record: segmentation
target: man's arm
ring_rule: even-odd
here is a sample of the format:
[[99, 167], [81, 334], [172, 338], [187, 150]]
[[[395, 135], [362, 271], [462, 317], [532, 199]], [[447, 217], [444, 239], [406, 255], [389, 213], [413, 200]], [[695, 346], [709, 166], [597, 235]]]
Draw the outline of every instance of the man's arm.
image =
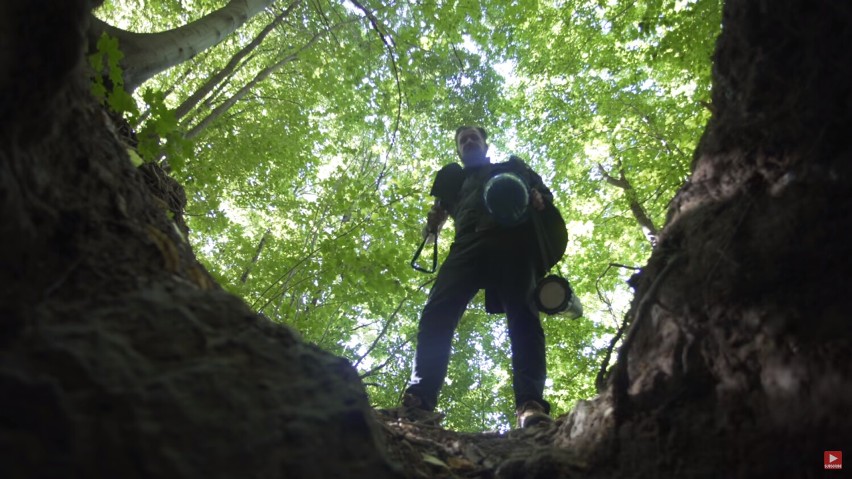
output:
[[427, 215], [427, 221], [422, 232], [423, 237], [426, 238], [430, 235], [434, 235], [434, 239], [437, 240], [437, 234], [443, 226], [447, 219], [449, 214], [441, 205], [440, 199], [436, 199], [435, 202]]
[[434, 234], [434, 241], [438, 233], [446, 221], [449, 215], [448, 208], [452, 208], [451, 203], [448, 205], [446, 201], [452, 202], [458, 193], [464, 180], [464, 177], [461, 166], [456, 163], [450, 163], [441, 168], [436, 175], [434, 182], [430, 191], [430, 195], [436, 197], [435, 201], [427, 216], [427, 222], [423, 229], [422, 233], [424, 238]]
[[540, 175], [539, 175], [521, 159], [513, 155], [510, 159], [516, 161], [526, 169], [529, 178], [530, 196], [531, 203], [536, 210], [540, 211], [545, 208], [546, 203], [553, 203], [553, 194], [544, 183]]
[[546, 205], [544, 197], [537, 189], [533, 188], [530, 193], [531, 202], [534, 208], [538, 211], [544, 210]]

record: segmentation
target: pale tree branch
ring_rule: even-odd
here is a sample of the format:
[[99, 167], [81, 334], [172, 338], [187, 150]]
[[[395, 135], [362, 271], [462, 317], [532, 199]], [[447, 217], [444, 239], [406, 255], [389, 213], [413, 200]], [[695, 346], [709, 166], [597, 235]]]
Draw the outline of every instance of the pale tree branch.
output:
[[[200, 134], [203, 130], [240, 100], [252, 89], [259, 83], [283, 66], [298, 59], [301, 53], [312, 46], [322, 37], [332, 30], [326, 30], [316, 34], [304, 45], [295, 52], [268, 66], [256, 74], [252, 80], [242, 87], [233, 95], [219, 105], [197, 124], [187, 131], [185, 135], [186, 139], [191, 139]], [[340, 24], [335, 27], [338, 28], [344, 24]]]
[[88, 33], [90, 41], [95, 40], [104, 32], [118, 39], [124, 58], [122, 62], [125, 88], [129, 93], [155, 75], [192, 58], [199, 53], [221, 42], [259, 12], [272, 4], [275, 0], [230, 0], [225, 6], [190, 23], [171, 30], [155, 33], [139, 33], [122, 30], [91, 16]]
[[253, 50], [259, 46], [272, 30], [291, 14], [291, 13], [301, 2], [301, 0], [295, 0], [281, 13], [277, 16], [249, 43], [243, 47], [240, 51], [233, 55], [227, 64], [213, 75], [199, 88], [179, 105], [175, 110], [175, 116], [179, 120], [192, 110], [203, 98], [209, 94], [222, 82], [227, 78], [231, 77], [233, 73], [241, 63]]
[[387, 49], [396, 83], [397, 89], [397, 115], [395, 120], [395, 124], [390, 143], [392, 148], [395, 143], [398, 132], [401, 119], [402, 103], [402, 92], [398, 66], [395, 54], [395, 43], [391, 37], [383, 32], [375, 15], [368, 9], [356, 0], [348, 0], [354, 5], [363, 12], [370, 22], [373, 28], [380, 38]]
[[[230, 81], [237, 72], [232, 72], [223, 79], [203, 101], [204, 108], [209, 109], [213, 108], [213, 106], [219, 102], [223, 91], [230, 85]], [[183, 123], [190, 123], [190, 121], [198, 116], [198, 111], [203, 108], [196, 108], [193, 115], [185, 116]], [[250, 62], [256, 57], [256, 52], [254, 52], [245, 60], [244, 65]]]
[[268, 228], [263, 235], [256, 250], [255, 254], [252, 260], [246, 268], [240, 279], [241, 284], [245, 284], [246, 283], [251, 270], [258, 260], [260, 255], [262, 252], [270, 232]]
[[391, 315], [384, 324], [382, 329], [375, 339], [365, 352], [355, 361], [354, 366], [356, 367], [373, 351], [380, 341], [387, 333], [391, 324], [393, 323], [399, 312], [407, 301], [409, 300], [414, 293], [420, 291], [425, 287], [435, 281], [435, 277], [430, 279], [422, 283], [414, 290], [407, 293], [399, 303]]
[[395, 353], [401, 349], [406, 345], [411, 342], [411, 338], [408, 338], [400, 344], [394, 348], [392, 352], [384, 362], [377, 366], [359, 375], [359, 379], [364, 379], [368, 377], [372, 376], [376, 374], [380, 371], [395, 357]]
[[658, 234], [657, 228], [641, 203], [632, 185], [626, 178], [623, 168], [619, 168], [619, 177], [614, 177], [599, 163], [597, 167], [600, 173], [608, 183], [623, 190], [628, 201], [629, 207], [638, 223], [647, 230], [652, 238], [656, 238]]
[[[286, 272], [282, 274], [277, 278], [260, 294], [260, 298], [252, 303], [251, 308], [254, 308], [265, 296], [265, 295], [302, 264], [312, 258], [321, 250], [322, 246], [316, 246], [308, 252], [305, 256], [300, 259]], [[380, 209], [389, 207], [393, 204], [407, 197], [408, 196], [401, 196], [381, 205], [369, 214], [364, 217], [364, 219], [355, 224], [351, 227], [329, 239], [331, 243], [347, 236], [367, 223], [371, 221], [372, 216]], [[256, 309], [261, 311], [273, 301], [277, 295], [270, 298], [260, 307]]]
[[194, 126], [187, 131], [185, 135], [186, 139], [193, 139], [212, 123], [226, 112], [260, 82], [264, 80], [272, 73], [285, 64], [296, 60], [299, 56], [294, 53], [287, 56], [275, 63], [263, 69], [249, 82], [243, 86], [236, 92], [217, 106], [205, 117]]

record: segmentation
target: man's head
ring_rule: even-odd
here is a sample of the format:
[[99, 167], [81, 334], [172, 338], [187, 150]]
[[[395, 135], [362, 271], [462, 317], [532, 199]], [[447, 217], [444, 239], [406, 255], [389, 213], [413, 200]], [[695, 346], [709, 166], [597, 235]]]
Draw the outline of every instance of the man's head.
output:
[[487, 138], [487, 133], [483, 128], [476, 126], [461, 126], [456, 130], [455, 137], [455, 141], [457, 153], [465, 166], [475, 166], [489, 162], [486, 155], [488, 149]]

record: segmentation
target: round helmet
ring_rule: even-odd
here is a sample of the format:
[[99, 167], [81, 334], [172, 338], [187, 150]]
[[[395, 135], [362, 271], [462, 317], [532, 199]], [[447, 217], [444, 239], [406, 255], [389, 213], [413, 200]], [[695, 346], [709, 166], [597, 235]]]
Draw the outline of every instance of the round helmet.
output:
[[486, 207], [491, 216], [501, 225], [508, 226], [516, 225], [526, 219], [529, 200], [529, 191], [525, 182], [517, 174], [505, 172], [494, 176], [485, 183], [483, 194]]

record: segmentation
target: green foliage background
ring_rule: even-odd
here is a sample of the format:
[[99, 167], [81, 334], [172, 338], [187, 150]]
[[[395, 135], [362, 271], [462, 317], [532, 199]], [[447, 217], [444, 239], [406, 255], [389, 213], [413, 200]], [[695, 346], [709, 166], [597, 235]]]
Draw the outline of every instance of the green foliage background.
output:
[[[351, 360], [362, 374], [372, 403], [379, 408], [396, 406], [410, 373], [418, 316], [433, 278], [412, 270], [408, 265], [429, 206], [428, 189], [436, 169], [454, 160], [452, 134], [458, 124], [479, 124], [492, 131], [492, 159], [503, 162], [510, 152], [525, 158], [547, 180], [569, 225], [569, 250], [558, 270], [572, 281], [584, 304], [586, 317], [573, 321], [543, 316], [548, 344], [549, 379], [546, 393], [557, 414], [567, 412], [575, 401], [595, 395], [594, 380], [606, 349], [631, 301], [626, 279], [635, 271], [610, 264], [641, 267], [653, 247], [630, 208], [631, 201], [642, 206], [657, 228], [663, 225], [666, 205], [687, 176], [690, 158], [709, 113], [710, 56], [722, 22], [720, 0], [578, 1], [426, 0], [422, 2], [360, 2], [373, 13], [388, 48], [372, 24], [353, 3], [316, 1], [302, 2], [230, 78], [177, 126], [186, 130], [247, 83], [261, 68], [300, 48], [319, 32], [318, 41], [264, 81], [198, 135], [188, 157], [165, 154], [188, 195], [187, 218], [196, 252], [221, 284], [268, 317], [297, 329], [307, 341]], [[439, 407], [447, 413], [445, 426], [461, 430], [507, 429], [513, 422], [510, 357], [504, 318], [486, 315], [480, 295], [473, 301], [457, 332], [449, 375]], [[146, 82], [137, 97], [139, 107], [176, 108], [287, 5], [279, 1], [220, 44]], [[108, 1], [96, 14], [109, 23], [128, 30], [154, 32], [185, 24], [225, 5], [224, 0]], [[630, 193], [607, 182], [603, 173], [629, 181]], [[452, 233], [451, 227], [440, 236], [441, 257], [445, 257]]]

